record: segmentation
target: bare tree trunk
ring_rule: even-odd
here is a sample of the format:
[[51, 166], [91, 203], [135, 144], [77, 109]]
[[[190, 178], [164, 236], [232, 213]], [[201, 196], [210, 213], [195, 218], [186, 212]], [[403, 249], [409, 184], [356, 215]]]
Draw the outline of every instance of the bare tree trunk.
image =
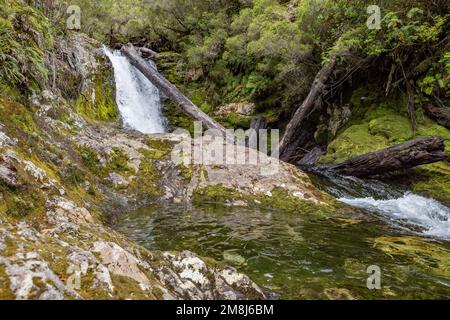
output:
[[299, 149], [305, 148], [302, 139], [299, 138], [305, 128], [304, 124], [308, 117], [314, 110], [316, 105], [316, 101], [325, 93], [326, 83], [335, 69], [337, 62], [337, 58], [333, 58], [324, 65], [317, 75], [308, 96], [296, 112], [288, 125], [280, 145], [280, 159], [287, 162], [293, 162], [296, 158], [295, 156]]
[[252, 148], [258, 149], [259, 137], [259, 131], [262, 130], [267, 129], [267, 123], [264, 117], [260, 116], [251, 121], [250, 130], [250, 134], [248, 140], [248, 146]]
[[448, 159], [448, 156], [446, 152], [443, 138], [439, 137], [433, 137], [429, 138], [422, 138], [410, 141], [406, 143], [385, 149], [354, 157], [340, 164], [332, 165], [326, 165], [318, 168], [322, 170], [329, 170], [346, 176], [365, 177], [377, 175], [399, 170], [406, 169], [421, 165], [428, 164]]
[[143, 75], [149, 79], [160, 91], [170, 99], [179, 105], [182, 111], [189, 117], [202, 123], [203, 127], [206, 129], [215, 129], [221, 132], [226, 138], [234, 141], [234, 137], [231, 133], [227, 132], [225, 128], [202, 111], [195, 105], [173, 85], [168, 81], [155, 69], [146, 61], [141, 57], [134, 47], [126, 47], [122, 47], [122, 51], [125, 55], [136, 68], [141, 71]]
[[427, 115], [438, 122], [440, 124], [450, 129], [450, 111], [448, 108], [444, 107], [435, 106], [430, 104], [427, 104], [422, 107]]
[[408, 114], [410, 118], [413, 133], [415, 136], [417, 127], [417, 122], [415, 114], [414, 95], [414, 90], [412, 86], [409, 82], [406, 83], [407, 101], [407, 108]]

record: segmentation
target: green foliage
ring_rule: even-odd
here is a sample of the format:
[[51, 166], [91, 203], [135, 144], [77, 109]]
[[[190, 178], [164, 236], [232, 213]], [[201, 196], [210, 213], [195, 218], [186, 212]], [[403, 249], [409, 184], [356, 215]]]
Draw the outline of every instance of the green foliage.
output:
[[50, 23], [44, 14], [21, 0], [0, 0], [0, 83], [5, 83], [12, 87], [18, 87], [24, 91], [30, 91], [40, 89], [47, 77], [48, 72], [45, 65], [45, 57], [44, 50], [52, 46], [53, 42]]
[[109, 164], [109, 168], [113, 171], [120, 172], [118, 173], [126, 172], [130, 172], [131, 170], [128, 166], [129, 157], [122, 151], [119, 149], [115, 148], [111, 153], [109, 156], [110, 157]]
[[35, 208], [32, 202], [27, 201], [18, 196], [14, 196], [11, 201], [12, 205], [8, 208], [7, 213], [8, 215], [18, 219], [26, 217], [31, 211]]
[[429, 69], [427, 73], [423, 78], [418, 80], [418, 86], [421, 90], [423, 92], [428, 95], [432, 95], [432, 94], [440, 91], [444, 91], [444, 95], [448, 97], [450, 96], [450, 52], [444, 52], [442, 58], [438, 62], [434, 62]]
[[77, 149], [82, 159], [84, 165], [92, 171], [95, 172], [98, 170], [99, 160], [96, 151], [91, 148], [83, 146], [79, 146], [81, 147], [77, 147]]

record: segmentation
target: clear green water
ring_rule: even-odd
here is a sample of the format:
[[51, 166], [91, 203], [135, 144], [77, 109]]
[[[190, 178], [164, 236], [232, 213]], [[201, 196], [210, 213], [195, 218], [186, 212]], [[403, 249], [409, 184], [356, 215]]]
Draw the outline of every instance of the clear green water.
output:
[[[180, 206], [144, 208], [120, 218], [115, 224], [116, 229], [143, 246], [152, 249], [173, 251], [190, 250], [202, 256], [226, 262], [249, 276], [264, 289], [274, 292], [282, 299], [325, 299], [329, 298], [384, 299], [450, 299], [450, 243], [414, 236], [392, 226], [372, 214], [362, 211], [356, 211], [329, 217], [319, 217], [297, 213], [236, 209], [208, 206], [201, 208], [187, 208]], [[367, 286], [367, 268], [374, 264], [381, 268], [382, 290], [369, 290]]]

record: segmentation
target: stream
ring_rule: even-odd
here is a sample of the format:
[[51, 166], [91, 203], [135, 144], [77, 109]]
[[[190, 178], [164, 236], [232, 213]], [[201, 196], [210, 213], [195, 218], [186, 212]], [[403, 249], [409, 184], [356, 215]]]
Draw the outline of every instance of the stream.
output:
[[[211, 205], [199, 207], [187, 207], [182, 205], [150, 206], [122, 216], [115, 224], [115, 228], [144, 247], [154, 250], [175, 251], [190, 250], [200, 255], [230, 264], [249, 276], [265, 290], [275, 293], [278, 298], [287, 299], [449, 299], [450, 292], [450, 208], [434, 200], [399, 189], [382, 182], [335, 176], [311, 175], [315, 184], [351, 207], [344, 213], [324, 217], [297, 212], [293, 213], [273, 210], [235, 209]], [[160, 133], [166, 131], [158, 90], [144, 77], [119, 53], [104, 49], [114, 66], [117, 88], [117, 101], [125, 126], [146, 133]], [[368, 268], [372, 266], [378, 266], [381, 271], [381, 289], [367, 289]]]
[[[378, 205], [382, 210], [369, 211], [357, 208], [347, 213], [328, 217], [278, 211], [224, 208], [220, 206], [187, 207], [176, 205], [159, 207], [155, 206], [144, 208], [121, 217], [114, 227], [136, 242], [150, 249], [170, 251], [190, 250], [200, 255], [228, 263], [249, 276], [264, 289], [276, 293], [281, 299], [322, 299], [326, 298], [363, 299], [448, 299], [450, 295], [450, 242], [421, 233], [423, 228], [405, 221], [404, 215], [409, 211], [401, 212], [403, 200], [410, 206], [414, 206], [415, 197], [392, 201], [385, 205]], [[382, 290], [368, 290], [367, 285], [367, 268], [373, 264], [381, 268]], [[365, 207], [364, 201], [360, 200], [355, 207]], [[402, 214], [402, 219], [395, 220], [396, 214]]]

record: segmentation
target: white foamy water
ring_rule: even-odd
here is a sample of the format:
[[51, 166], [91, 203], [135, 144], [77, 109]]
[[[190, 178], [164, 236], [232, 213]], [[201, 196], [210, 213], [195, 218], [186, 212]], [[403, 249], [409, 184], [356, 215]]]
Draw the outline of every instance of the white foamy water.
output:
[[116, 101], [125, 126], [146, 134], [162, 133], [166, 132], [165, 123], [161, 110], [161, 102], [159, 92], [157, 88], [138, 70], [129, 62], [129, 60], [118, 51], [112, 51], [104, 47], [104, 52], [109, 58], [114, 68], [115, 79], [116, 83]]
[[420, 227], [425, 235], [443, 239], [450, 240], [450, 208], [449, 208], [435, 200], [410, 193], [408, 193], [401, 197], [396, 199], [384, 200], [376, 200], [373, 198], [358, 198], [354, 199], [344, 198], [339, 199], [339, 200], [352, 206], [361, 208], [380, 213], [395, 221], [400, 222], [406, 225]]

